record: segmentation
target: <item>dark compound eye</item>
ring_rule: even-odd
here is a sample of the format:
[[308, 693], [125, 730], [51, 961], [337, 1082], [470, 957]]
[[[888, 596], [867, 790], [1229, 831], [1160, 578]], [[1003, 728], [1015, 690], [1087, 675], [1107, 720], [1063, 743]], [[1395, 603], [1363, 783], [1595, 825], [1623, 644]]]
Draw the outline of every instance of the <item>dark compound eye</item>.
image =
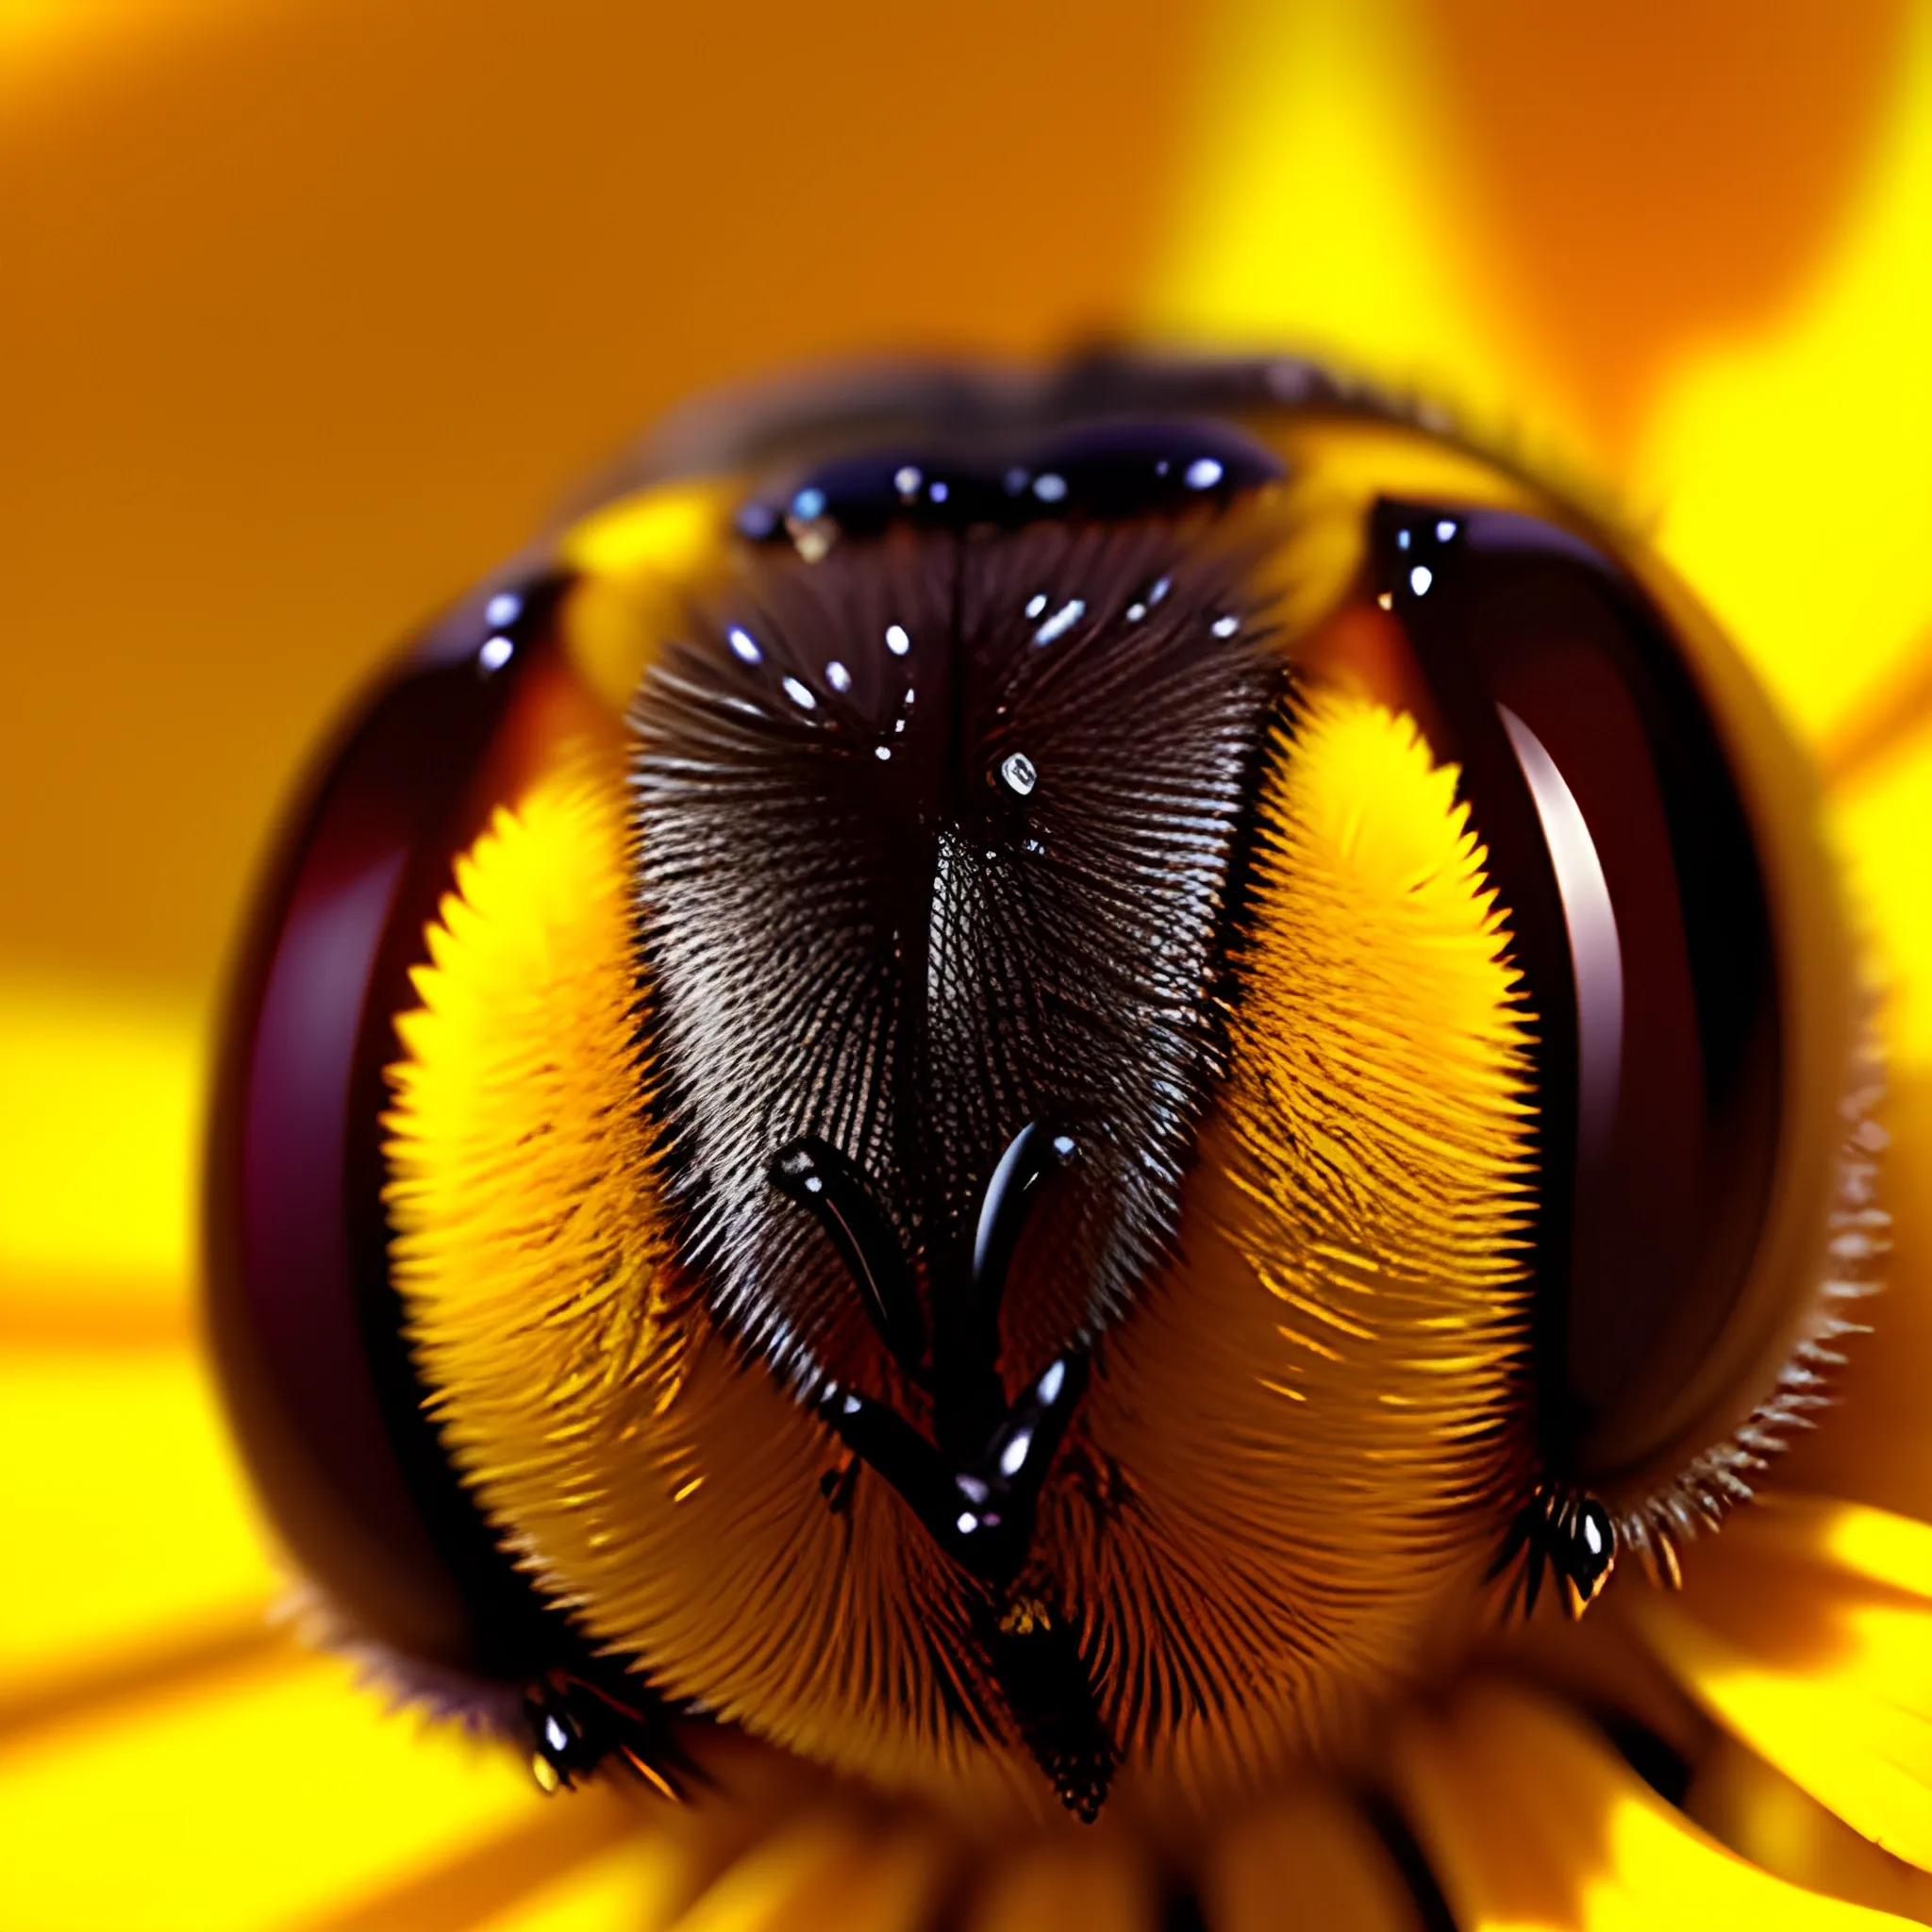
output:
[[[1736, 668], [1692, 619], [1678, 625], [1610, 547], [1552, 519], [1467, 502], [1383, 499], [1370, 510], [1369, 573], [1375, 609], [1357, 641], [1392, 699], [1418, 718], [1438, 756], [1453, 760], [1490, 862], [1538, 1031], [1537, 1409], [1541, 1454], [1570, 1480], [1632, 1498], [1665, 1494], [1628, 1526], [1685, 1523], [1745, 1491], [1756, 1452], [1723, 1444], [1759, 1409], [1778, 1411], [1778, 1367], [1836, 1325], [1819, 1292], [1829, 1274], [1821, 1241], [1843, 1152], [1827, 1125], [1854, 1073], [1853, 1006], [1842, 962], [1816, 939], [1830, 928], [1828, 872], [1806, 816], [1809, 780]], [[1809, 1201], [1811, 1240], [1794, 1255], [1787, 1219], [1793, 1196]]]
[[211, 1122], [207, 1220], [212, 1335], [237, 1427], [291, 1551], [355, 1624], [418, 1657], [514, 1679], [550, 1655], [541, 1606], [499, 1555], [423, 1414], [424, 1391], [403, 1339], [400, 1306], [390, 1283], [380, 1117], [386, 1102], [382, 1069], [395, 1052], [394, 1016], [410, 1002], [408, 970], [422, 959], [422, 932], [450, 883], [452, 860], [535, 762], [551, 727], [571, 714], [554, 646], [560, 577], [539, 575], [480, 591], [445, 618], [386, 679], [344, 730], [312, 791], [291, 813], [258, 899], [231, 1004]]
[[1510, 512], [1384, 502], [1374, 510], [1376, 583], [1417, 661], [1430, 741], [1462, 767], [1464, 790], [1489, 850], [1541, 1032], [1540, 1357], [1553, 1452], [1609, 1469], [1660, 1446], [1656, 1431], [1742, 1294], [1772, 1180], [1781, 1071], [1775, 952], [1761, 865], [1729, 757], [1689, 664], [1641, 591], [1607, 555], [1555, 525]]

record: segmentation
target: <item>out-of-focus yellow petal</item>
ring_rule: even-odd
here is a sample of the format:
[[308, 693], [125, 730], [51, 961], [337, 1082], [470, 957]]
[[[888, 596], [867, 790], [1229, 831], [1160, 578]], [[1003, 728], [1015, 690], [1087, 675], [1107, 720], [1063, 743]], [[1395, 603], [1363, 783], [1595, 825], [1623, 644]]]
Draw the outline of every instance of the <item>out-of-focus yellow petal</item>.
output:
[[428, 1866], [533, 1814], [542, 1802], [512, 1757], [445, 1727], [431, 1731], [351, 1689], [347, 1665], [320, 1658], [275, 1681], [244, 1683], [212, 1694], [200, 1686], [134, 1711], [46, 1733], [0, 1756], [0, 1812], [7, 1840], [0, 1857], [0, 1924], [40, 1932], [227, 1932], [307, 1921], [418, 1866]]
[[1846, 795], [1858, 791], [1890, 771], [1901, 758], [1924, 752], [1923, 739], [1932, 725], [1932, 619], [1906, 650], [1840, 714], [1817, 750], [1826, 787]]
[[1469, 219], [1412, 25], [1399, 0], [1305, 0], [1291, 7], [1245, 0], [1225, 8], [1194, 89], [1191, 140], [1174, 193], [1168, 242], [1150, 276], [1140, 322], [1151, 331], [1209, 341], [1308, 351], [1457, 408], [1483, 426], [1517, 425], [1536, 408], [1535, 430], [1547, 435], [1557, 420], [1554, 397], [1524, 395], [1522, 368], [1508, 354], [1507, 326], [1486, 297], [1477, 263], [1461, 242]]
[[0, 1589], [0, 1682], [16, 1683], [59, 1660], [68, 1667], [92, 1653], [124, 1651], [133, 1641], [265, 1604], [279, 1588], [200, 1359], [189, 1348], [136, 1352], [23, 1351], [0, 1362], [0, 1519], [7, 1526], [6, 1585]]
[[1139, 1869], [1129, 1852], [1118, 1839], [1094, 1846], [1058, 1840], [1016, 1853], [989, 1875], [967, 1921], [972, 1932], [1066, 1932], [1073, 1926], [1087, 1932], [1156, 1932], [1154, 1891], [1147, 1874]]
[[1747, 34], [1731, 8], [1667, 0], [1625, 0], [1614, 8], [1551, 8], [1538, 0], [1407, 0], [1414, 31], [1424, 39], [1466, 176], [1456, 216], [1458, 242], [1482, 256], [1485, 282], [1518, 323], [1529, 361], [1578, 399], [1620, 475], [1662, 376], [1685, 355], [1776, 323], [1834, 242], [1869, 161], [1873, 124], [1890, 97], [1907, 0], [1839, 0], [1835, 6], [1757, 8]]
[[0, 1304], [31, 1294], [94, 1293], [103, 1281], [123, 1294], [188, 1303], [203, 1053], [201, 1030], [191, 1009], [130, 997], [91, 996], [50, 985], [0, 980]]
[[629, 1840], [561, 1877], [541, 1887], [527, 1898], [482, 1920], [475, 1932], [651, 1932], [672, 1923], [678, 1903], [665, 1885], [666, 1843], [655, 1837], [635, 1833]]
[[1336, 1792], [1314, 1788], [1264, 1805], [1218, 1838], [1211, 1849], [1202, 1890], [1208, 1922], [1219, 1932], [1272, 1932], [1283, 1923], [1285, 1902], [1291, 1899], [1300, 1921], [1329, 1932], [1411, 1932], [1416, 1918], [1410, 1895], [1383, 1845], [1358, 1811]]
[[[1838, 845], [1845, 859], [1855, 912], [1869, 922], [1883, 997], [1884, 1033], [1892, 1064], [1897, 1071], [1932, 1069], [1932, 850], [1928, 850], [1928, 829], [1932, 829], [1932, 738], [1873, 774], [1871, 781], [1846, 790], [1834, 800], [1832, 814]], [[1924, 545], [1932, 560], [1932, 541]]]
[[1397, 1762], [1402, 1797], [1462, 1932], [1656, 1932], [1659, 1926], [1749, 1927], [1755, 1932], [1848, 1932], [1897, 1924], [1890, 1916], [1813, 1893], [1771, 1876], [1725, 1850], [1657, 1795], [1576, 1721], [1518, 1692], [1478, 1687], [1460, 1697], [1444, 1719], [1415, 1719], [1401, 1740]]
[[287, 1932], [466, 1932], [488, 1926], [503, 1931], [560, 1923], [586, 1932], [643, 1932], [671, 1923], [697, 1886], [690, 1868], [691, 1814], [641, 1798], [629, 1787], [604, 1785], [575, 1791], [563, 1801], [537, 1807], [492, 1832], [458, 1843], [448, 1856], [428, 1863], [412, 1862], [362, 1895], [300, 1914]]
[[1924, 1869], [1932, 1870], [1932, 1525], [1874, 1509], [1808, 1498], [1778, 1497], [1736, 1517], [1722, 1535], [1687, 1552], [1685, 1593], [1638, 1592], [1623, 1606], [1674, 1673], [1720, 1723], [1862, 1834]]
[[1684, 1806], [1689, 1815], [1750, 1861], [1791, 1883], [1932, 1924], [1932, 1876], [1891, 1856], [1852, 1829], [1794, 1783], [1728, 1735], [1719, 1734], [1701, 1754]]
[[1920, 5], [1887, 125], [1857, 203], [1807, 295], [1786, 324], [1758, 342], [1718, 344], [1684, 367], [1657, 408], [1638, 472], [1640, 495], [1660, 506], [1659, 546], [1720, 615], [1802, 732], [1817, 738], [1932, 620], [1932, 558], [1924, 454], [1932, 437], [1932, 9]]
[[934, 1902], [942, 1871], [937, 1843], [914, 1833], [880, 1835], [851, 1816], [824, 1811], [797, 1821], [749, 1852], [716, 1881], [678, 1923], [680, 1932], [785, 1932], [785, 1928], [837, 1924], [844, 1932], [914, 1932]]

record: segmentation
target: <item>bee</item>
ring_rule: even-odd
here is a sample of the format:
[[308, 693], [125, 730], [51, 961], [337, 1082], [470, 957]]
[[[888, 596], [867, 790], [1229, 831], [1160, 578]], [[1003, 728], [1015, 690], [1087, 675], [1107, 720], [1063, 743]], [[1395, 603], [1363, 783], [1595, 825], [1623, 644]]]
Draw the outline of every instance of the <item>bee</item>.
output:
[[899, 366], [744, 394], [675, 419], [577, 511], [425, 629], [325, 752], [267, 869], [231, 994], [207, 1173], [211, 1329], [231, 1415], [281, 1539], [347, 1626], [422, 1677], [467, 1684], [553, 1789], [618, 1764], [674, 1795], [702, 1776], [706, 1734], [733, 1728], [879, 1788], [991, 1807], [1047, 1792], [1091, 1820], [1122, 1779], [1203, 1800], [1304, 1757], [1345, 1757], [1383, 1707], [1554, 1578], [1573, 1617], [1631, 1564], [1662, 1588], [1819, 1403], [1881, 1245], [1861, 1005], [1806, 765], [1711, 621], [1641, 544], [1425, 416], [1301, 362], [1104, 355], [1042, 371]]

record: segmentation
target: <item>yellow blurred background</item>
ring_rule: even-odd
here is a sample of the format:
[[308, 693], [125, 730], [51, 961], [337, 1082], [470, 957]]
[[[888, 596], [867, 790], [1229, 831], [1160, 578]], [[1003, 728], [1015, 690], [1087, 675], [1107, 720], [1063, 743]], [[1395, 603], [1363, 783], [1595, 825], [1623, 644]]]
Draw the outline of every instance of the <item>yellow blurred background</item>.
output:
[[392, 1723], [258, 1621], [276, 1580], [224, 1445], [194, 1353], [192, 1193], [204, 1041], [225, 947], [275, 808], [327, 719], [399, 636], [524, 538], [561, 493], [660, 408], [715, 381], [821, 357], [918, 346], [1039, 355], [1104, 333], [1310, 348], [1445, 399], [1489, 433], [1612, 494], [1712, 602], [1840, 780], [1838, 827], [1896, 989], [1888, 1017], [1902, 1067], [1932, 1063], [1932, 7], [1924, 0], [1626, 0], [1612, 10], [1502, 0], [985, 0], [983, 5], [649, 5], [572, 0], [0, 0], [0, 1496], [8, 1549], [0, 1598], [0, 1925], [598, 1924], [653, 1883], [590, 1812], [560, 1825], [497, 1760]]

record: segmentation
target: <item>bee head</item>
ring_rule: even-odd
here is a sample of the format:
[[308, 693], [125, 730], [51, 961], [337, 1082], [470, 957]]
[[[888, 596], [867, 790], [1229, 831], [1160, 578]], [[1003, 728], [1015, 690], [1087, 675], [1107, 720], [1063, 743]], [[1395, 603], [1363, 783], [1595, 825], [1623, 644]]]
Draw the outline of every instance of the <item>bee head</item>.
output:
[[[1857, 1007], [1796, 760], [1743, 675], [1688, 599], [1631, 542], [1519, 476], [1298, 366], [1093, 363], [1034, 386], [910, 378], [720, 419], [676, 475], [625, 477], [521, 578], [459, 612], [353, 734], [283, 861], [217, 1140], [229, 1372], [298, 1548], [375, 1621], [441, 1591], [434, 1642], [513, 1679], [602, 1687], [541, 1708], [559, 1780], [620, 1710], [652, 1725], [687, 1707], [876, 1780], [984, 1807], [1025, 1799], [1038, 1768], [1086, 1816], [1120, 1776], [1203, 1800], [1293, 1756], [1356, 1749], [1394, 1688], [1425, 1677], [1494, 1613], [1499, 1574], [1530, 1607], [1549, 1566], [1580, 1614], [1626, 1550], [1667, 1577], [1683, 1536], [1718, 1519], [1809, 1401], [1859, 1271], [1824, 1262], [1831, 1218], [1870, 1210], [1870, 1154], [1854, 1107]], [[392, 852], [342, 1036], [346, 1194], [263, 1179], [302, 1117], [266, 1065], [314, 974], [304, 915]], [[354, 1467], [292, 1368], [269, 1263], [300, 1210], [350, 1235], [303, 1292], [364, 1372]], [[477, 722], [433, 784], [401, 714], [455, 693]], [[387, 1510], [416, 1582], [367, 1528]], [[400, 832], [370, 773], [418, 808]]]

